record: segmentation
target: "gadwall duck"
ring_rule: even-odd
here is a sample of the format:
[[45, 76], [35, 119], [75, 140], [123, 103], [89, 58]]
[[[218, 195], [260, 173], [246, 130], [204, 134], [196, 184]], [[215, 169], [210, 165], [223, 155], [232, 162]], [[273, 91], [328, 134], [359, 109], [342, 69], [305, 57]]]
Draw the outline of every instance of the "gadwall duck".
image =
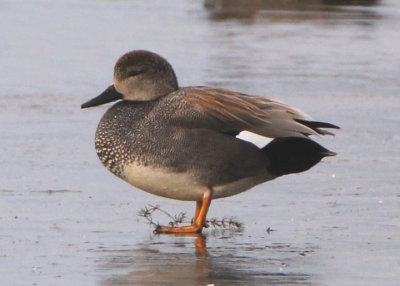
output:
[[[206, 225], [206, 216], [212, 199], [227, 197], [243, 192], [259, 184], [287, 174], [303, 172], [315, 165], [324, 157], [336, 155], [308, 138], [312, 135], [333, 134], [324, 128], [339, 128], [335, 125], [323, 122], [311, 121], [309, 116], [300, 110], [270, 98], [249, 95], [224, 89], [203, 86], [189, 87], [179, 87], [173, 68], [164, 58], [152, 52], [141, 50], [125, 53], [115, 64], [113, 84], [98, 96], [83, 104], [82, 108], [95, 106], [118, 100], [104, 115], [97, 128], [95, 139], [95, 146], [99, 159], [109, 171], [130, 184], [149, 193], [173, 199], [196, 202], [196, 208], [192, 225], [181, 227], [162, 226], [157, 229], [158, 233], [200, 232]], [[262, 149], [236, 136], [243, 130], [274, 139]]]

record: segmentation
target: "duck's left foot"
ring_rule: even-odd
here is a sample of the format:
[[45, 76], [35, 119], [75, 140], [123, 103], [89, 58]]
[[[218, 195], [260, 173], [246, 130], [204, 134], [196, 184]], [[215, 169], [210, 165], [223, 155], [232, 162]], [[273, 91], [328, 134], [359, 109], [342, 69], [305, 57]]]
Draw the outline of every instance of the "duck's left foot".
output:
[[153, 232], [159, 234], [166, 233], [201, 233], [203, 227], [208, 227], [206, 223], [206, 217], [211, 201], [211, 189], [208, 189], [203, 195], [202, 201], [196, 201], [196, 209], [194, 217], [194, 223], [189, 226], [178, 227], [162, 226], [158, 226]]
[[203, 226], [199, 226], [195, 224], [192, 224], [194, 225], [179, 227], [159, 226], [154, 230], [154, 233], [158, 234], [167, 233], [201, 233]]

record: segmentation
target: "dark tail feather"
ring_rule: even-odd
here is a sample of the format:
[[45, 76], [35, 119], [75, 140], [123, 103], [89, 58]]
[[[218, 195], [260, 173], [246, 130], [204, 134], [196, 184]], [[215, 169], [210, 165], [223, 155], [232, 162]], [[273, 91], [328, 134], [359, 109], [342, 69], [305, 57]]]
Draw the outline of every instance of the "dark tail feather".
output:
[[309, 169], [319, 162], [324, 156], [334, 156], [337, 154], [330, 151], [310, 139], [297, 137], [288, 137], [284, 138], [277, 138], [272, 141], [261, 150], [268, 156], [270, 163], [268, 170], [274, 175], [279, 176], [293, 173], [297, 173], [305, 171]]
[[294, 119], [298, 122], [312, 129], [321, 135], [333, 135], [335, 134], [320, 128], [328, 128], [339, 129], [341, 128], [337, 126], [329, 123], [316, 121], [308, 121], [306, 120]]

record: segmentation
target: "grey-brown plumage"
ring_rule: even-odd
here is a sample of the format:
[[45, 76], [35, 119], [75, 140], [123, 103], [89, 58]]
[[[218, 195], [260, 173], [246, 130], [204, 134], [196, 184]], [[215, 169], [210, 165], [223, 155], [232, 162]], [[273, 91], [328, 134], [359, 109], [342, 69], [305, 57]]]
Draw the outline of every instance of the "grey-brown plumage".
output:
[[[267, 167], [268, 159], [257, 147], [250, 143], [211, 129], [202, 128], [206, 121], [202, 123], [202, 119], [199, 113], [187, 111], [189, 104], [182, 100], [186, 93], [182, 90], [149, 102], [138, 102], [122, 101], [114, 105], [104, 116], [100, 122], [96, 135], [96, 150], [101, 161], [113, 174], [125, 179], [122, 170], [126, 164], [136, 163], [142, 166], [149, 166], [166, 169], [170, 172], [190, 172], [200, 182], [208, 186], [225, 184], [251, 175]], [[188, 122], [179, 120], [182, 115], [196, 122], [191, 127]]]
[[[123, 56], [117, 61], [114, 71], [114, 83], [107, 90], [97, 97], [82, 105], [83, 108], [121, 99], [109, 109], [100, 121], [96, 134], [96, 151], [101, 161], [111, 172], [135, 186], [151, 193], [175, 199], [197, 201], [199, 205], [209, 197], [216, 198], [233, 195], [246, 190], [258, 184], [286, 174], [305, 171], [317, 163], [325, 156], [335, 155], [310, 139], [309, 135], [321, 135], [332, 134], [323, 128], [339, 128], [329, 123], [313, 121], [303, 112], [273, 99], [249, 95], [228, 90], [205, 87], [191, 87], [179, 88], [174, 71], [168, 62], [156, 54], [145, 51], [133, 51]], [[249, 142], [236, 138], [236, 134], [246, 130], [266, 137], [277, 138], [263, 148], [259, 148]]]

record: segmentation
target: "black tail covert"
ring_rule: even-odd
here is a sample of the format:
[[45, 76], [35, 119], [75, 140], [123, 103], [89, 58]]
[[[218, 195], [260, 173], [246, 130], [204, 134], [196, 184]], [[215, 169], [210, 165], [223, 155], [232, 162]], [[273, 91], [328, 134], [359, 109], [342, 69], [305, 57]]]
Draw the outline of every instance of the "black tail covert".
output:
[[261, 150], [268, 156], [270, 163], [268, 168], [271, 173], [276, 176], [280, 176], [292, 173], [297, 173], [305, 171], [309, 169], [319, 162], [323, 157], [336, 155], [336, 153], [329, 151], [322, 146], [308, 138], [292, 137], [287, 137], [283, 138], [277, 138], [272, 141]]

